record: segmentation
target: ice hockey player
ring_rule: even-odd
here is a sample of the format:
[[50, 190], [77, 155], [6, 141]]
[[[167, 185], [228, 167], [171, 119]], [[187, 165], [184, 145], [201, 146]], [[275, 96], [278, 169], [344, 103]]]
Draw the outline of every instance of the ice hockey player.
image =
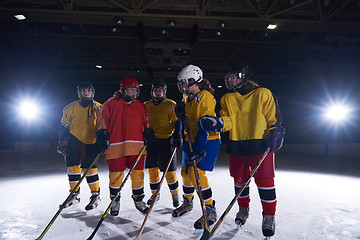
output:
[[[82, 170], [87, 168], [93, 161], [98, 153], [98, 146], [96, 143], [96, 121], [99, 116], [99, 111], [101, 107], [100, 103], [94, 101], [95, 89], [90, 83], [84, 83], [77, 86], [77, 91], [79, 100], [71, 103], [64, 108], [59, 130], [59, 135], [57, 147], [57, 151], [65, 157], [69, 182], [71, 191], [73, 190], [81, 178], [81, 174]], [[86, 178], [89, 187], [91, 191], [90, 203], [84, 209], [89, 210], [96, 208], [100, 202], [100, 193], [97, 160], [88, 172]], [[65, 209], [80, 202], [80, 186], [74, 193], [69, 201], [65, 205]]]
[[[177, 104], [176, 113], [179, 119], [182, 120], [186, 136], [183, 146], [182, 158], [182, 167], [181, 171], [183, 186], [183, 201], [182, 205], [174, 210], [172, 214], [173, 217], [178, 217], [192, 210], [193, 206], [194, 191], [198, 189], [192, 164], [196, 163], [199, 175], [200, 184], [202, 188], [202, 194], [206, 209], [207, 218], [209, 226], [216, 222], [217, 217], [215, 205], [215, 201], [212, 198], [212, 191], [210, 184], [206, 175], [206, 171], [213, 171], [221, 143], [219, 133], [212, 131], [208, 132], [198, 127], [198, 121], [204, 116], [216, 116], [215, 111], [216, 101], [213, 95], [214, 90], [208, 80], [203, 78], [203, 72], [198, 66], [188, 65], [180, 71], [177, 77], [179, 91], [183, 93], [183, 100], [184, 105]], [[204, 219], [202, 215], [194, 224], [194, 229], [204, 229]], [[192, 152], [190, 151], [189, 140], [191, 140]], [[185, 127], [188, 122], [189, 128], [189, 133], [187, 127]]]
[[[199, 124], [205, 129], [209, 131], [230, 131], [229, 141], [226, 150], [229, 155], [229, 165], [230, 175], [234, 178], [235, 191], [238, 191], [241, 185], [245, 182], [251, 171], [255, 166], [266, 149], [270, 146], [270, 152], [267, 156], [254, 175], [255, 182], [257, 186], [262, 205], [263, 214], [262, 231], [264, 236], [269, 237], [275, 235], [275, 215], [277, 202], [275, 189], [274, 176], [274, 154], [282, 145], [285, 133], [285, 129], [281, 126], [282, 120], [278, 105], [277, 100], [271, 91], [266, 88], [260, 86], [255, 82], [250, 79], [250, 71], [246, 66], [234, 71], [230, 71], [225, 77], [225, 86], [232, 91], [224, 95], [220, 101], [221, 106], [220, 115], [221, 118], [214, 118], [210, 116], [202, 119]], [[249, 186], [247, 186], [238, 199], [239, 210], [235, 219], [236, 224], [240, 225], [244, 225], [249, 215], [249, 207], [250, 195]]]
[[[149, 175], [150, 187], [152, 195], [147, 202], [148, 206], [154, 201], [155, 195], [154, 195], [159, 185], [160, 179], [160, 171], [165, 172], [169, 160], [175, 147], [178, 148], [182, 146], [182, 134], [181, 130], [182, 125], [181, 121], [177, 119], [175, 112], [176, 101], [166, 98], [167, 86], [165, 82], [161, 81], [155, 81], [151, 87], [151, 94], [152, 100], [145, 101], [145, 105], [148, 113], [150, 128], [154, 129], [155, 137], [155, 141], [147, 150], [147, 154], [145, 166], [148, 170]], [[170, 190], [174, 207], [179, 207], [179, 185], [176, 173], [177, 168], [176, 165], [176, 153], [165, 176]], [[160, 197], [160, 192], [155, 200], [158, 201]]]
[[[110, 198], [115, 197], [121, 185], [124, 178], [124, 172], [126, 168], [130, 169], [133, 165], [144, 144], [150, 146], [155, 138], [153, 131], [149, 128], [148, 121], [148, 117], [145, 106], [142, 102], [136, 100], [140, 92], [140, 83], [135, 79], [130, 77], [126, 77], [121, 80], [120, 86], [120, 90], [114, 93], [114, 96], [105, 102], [101, 110], [97, 132], [98, 138], [105, 139], [101, 136], [110, 136], [110, 144], [106, 152], [106, 158], [109, 170], [109, 180]], [[144, 154], [140, 159], [130, 176], [132, 191], [132, 196], [136, 209], [145, 214], [147, 213], [148, 207], [143, 200], [145, 196], [144, 191]], [[111, 207], [110, 212], [111, 216], [117, 216], [120, 208], [120, 195]]]

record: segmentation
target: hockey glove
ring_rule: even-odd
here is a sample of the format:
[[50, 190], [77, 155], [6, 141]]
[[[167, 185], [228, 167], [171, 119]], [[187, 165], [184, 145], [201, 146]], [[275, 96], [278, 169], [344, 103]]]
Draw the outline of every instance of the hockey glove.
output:
[[185, 111], [185, 107], [184, 103], [180, 102], [178, 103], [177, 104], [175, 108], [175, 113], [177, 117], [180, 121], [184, 122], [186, 117], [184, 116], [186, 116]]
[[277, 127], [269, 131], [268, 135], [267, 133], [266, 143], [266, 147], [270, 147], [270, 152], [275, 152], [281, 148], [283, 144], [285, 133], [285, 128], [281, 127]]
[[174, 131], [173, 135], [172, 136], [171, 145], [174, 147], [178, 148], [182, 147], [183, 143], [182, 132], [178, 131]]
[[96, 144], [97, 148], [99, 153], [103, 153], [107, 150], [109, 145], [110, 145], [110, 141], [109, 143], [110, 137], [108, 131], [105, 129], [101, 129], [96, 132], [96, 139], [97, 137]]
[[147, 129], [144, 129], [143, 136], [144, 144], [149, 148], [155, 141], [155, 137], [153, 129], [149, 128], [145, 128]]
[[64, 156], [65, 157], [67, 156], [69, 152], [68, 149], [68, 140], [60, 140], [57, 145], [57, 152]]
[[219, 117], [209, 116], [211, 115], [207, 115], [202, 117], [201, 117], [199, 121], [198, 122], [198, 126], [206, 131], [215, 131], [219, 132], [223, 127], [224, 123], [223, 124], [223, 119]]
[[175, 129], [170, 141], [170, 143], [172, 146], [173, 147], [179, 148], [182, 147], [183, 143], [182, 128], [182, 122], [179, 120], [178, 119], [175, 123]]
[[202, 160], [205, 156], [206, 155], [206, 151], [203, 149], [197, 149], [199, 150], [194, 150], [194, 151], [189, 153], [187, 156], [187, 160], [188, 164], [192, 166], [192, 165], [196, 164]]

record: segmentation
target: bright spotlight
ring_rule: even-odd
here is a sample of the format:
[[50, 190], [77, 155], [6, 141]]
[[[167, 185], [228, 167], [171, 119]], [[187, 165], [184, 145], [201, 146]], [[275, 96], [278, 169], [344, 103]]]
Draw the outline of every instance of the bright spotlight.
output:
[[350, 112], [351, 112], [351, 110], [348, 106], [342, 105], [335, 105], [329, 107], [324, 115], [329, 120], [335, 121], [336, 122], [344, 120], [347, 120]]
[[38, 113], [37, 108], [35, 103], [28, 101], [20, 105], [20, 109], [19, 110], [21, 117], [26, 118], [24, 119], [30, 120], [34, 119], [37, 115]]

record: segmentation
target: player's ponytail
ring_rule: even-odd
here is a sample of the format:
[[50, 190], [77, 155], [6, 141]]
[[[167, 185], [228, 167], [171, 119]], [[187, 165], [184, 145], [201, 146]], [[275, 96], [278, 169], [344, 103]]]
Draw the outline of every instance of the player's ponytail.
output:
[[201, 82], [195, 84], [199, 85], [198, 86], [200, 90], [205, 90], [209, 91], [213, 96], [215, 94], [215, 90], [212, 87], [210, 83], [207, 79], [203, 79]]
[[113, 95], [113, 96], [115, 99], [116, 100], [120, 100], [118, 99], [122, 98], [122, 95], [119, 89], [118, 91], [116, 91]]

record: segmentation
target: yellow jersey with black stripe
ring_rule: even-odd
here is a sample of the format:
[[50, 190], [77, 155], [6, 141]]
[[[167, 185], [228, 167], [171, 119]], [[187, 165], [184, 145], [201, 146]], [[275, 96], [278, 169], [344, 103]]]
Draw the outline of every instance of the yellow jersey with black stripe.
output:
[[234, 154], [246, 154], [261, 154], [265, 149], [265, 142], [264, 140], [268, 131], [276, 127], [281, 126], [282, 118], [278, 106], [276, 98], [268, 88], [259, 87], [243, 95], [237, 91], [225, 94], [220, 100], [221, 109], [220, 111], [220, 115], [224, 122], [224, 125], [222, 131], [230, 131], [229, 138], [229, 142], [227, 148], [228, 152]]
[[63, 109], [63, 113], [61, 121], [61, 125], [69, 130], [70, 133], [82, 142], [86, 144], [94, 144], [96, 141], [96, 133], [97, 129], [96, 125], [96, 121], [99, 116], [99, 113], [101, 106], [100, 102], [93, 101], [86, 107], [82, 107], [79, 100], [73, 102], [68, 105]]
[[[184, 96], [185, 110], [187, 116], [189, 121], [190, 131], [190, 137], [192, 141], [194, 141], [198, 131], [197, 123], [201, 117], [207, 115], [216, 116], [215, 111], [216, 101], [214, 97], [210, 92], [206, 90], [202, 90], [192, 99], [189, 102], [188, 96]], [[216, 132], [209, 132], [208, 140], [220, 139], [220, 133]]]
[[144, 103], [145, 104], [149, 119], [149, 125], [154, 131], [156, 139], [162, 139], [170, 137], [173, 133], [175, 128], [175, 123], [177, 119], [175, 111], [176, 102], [170, 99], [166, 98], [158, 105], [154, 104], [153, 100], [149, 100]]

